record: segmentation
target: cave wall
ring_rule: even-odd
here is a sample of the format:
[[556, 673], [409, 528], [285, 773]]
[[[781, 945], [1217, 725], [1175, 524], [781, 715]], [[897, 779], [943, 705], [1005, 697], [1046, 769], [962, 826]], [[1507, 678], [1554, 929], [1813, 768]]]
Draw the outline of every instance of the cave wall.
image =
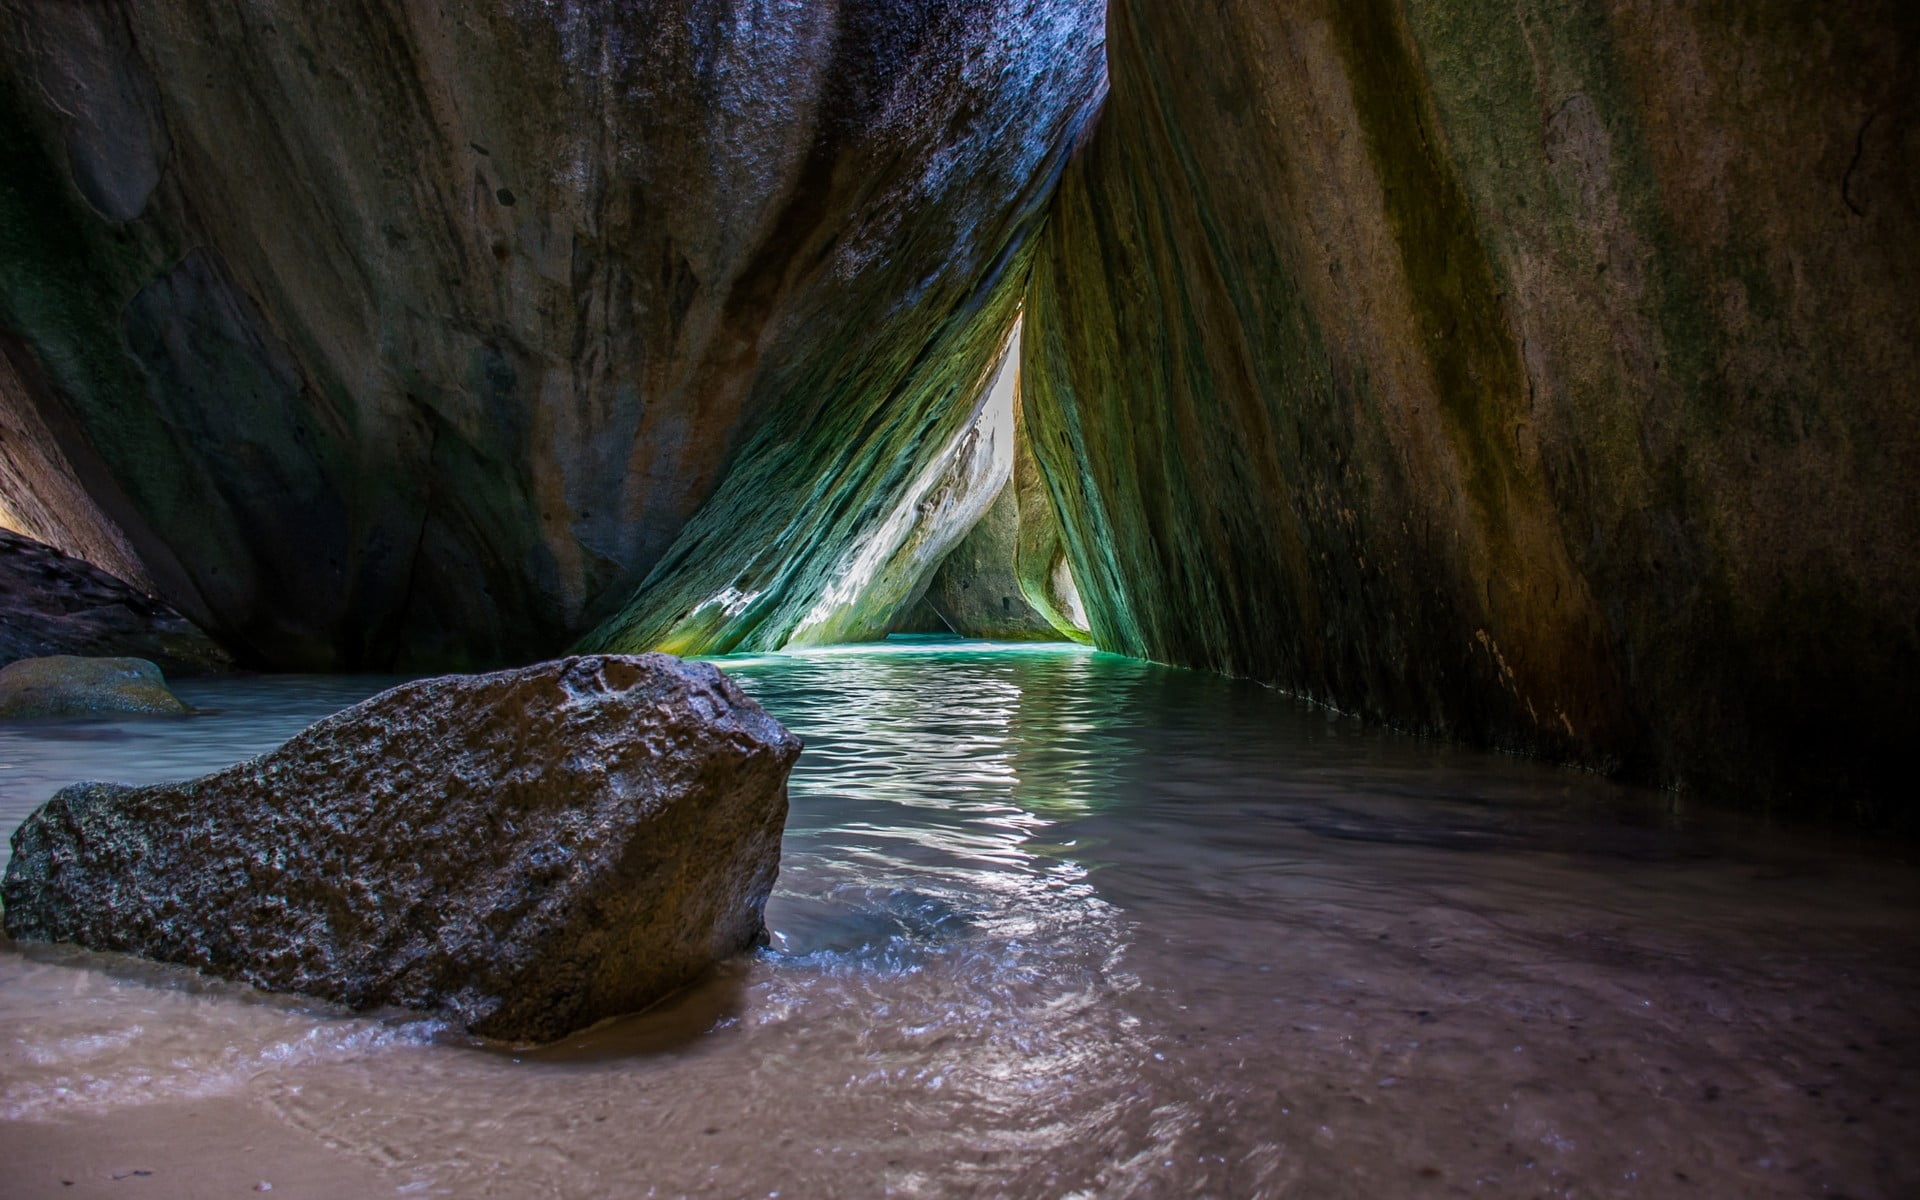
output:
[[1038, 257], [1026, 307], [1025, 411], [1098, 643], [1126, 653], [1250, 676], [1397, 726], [1773, 803], [1887, 815], [1920, 708], [1920, 9], [1894, 0], [1709, 0], [1681, 5], [1608, 0], [1309, 0], [1179, 5], [1113, 0], [1108, 35], [1111, 98], [1096, 134], [1065, 174]]
[[[1018, 370], [1007, 375], [1011, 453], [1008, 469], [986, 508], [924, 583], [924, 600], [939, 627], [962, 636], [999, 640], [1090, 640], [1062, 540], [1058, 517], [1042, 471], [1028, 441], [1018, 391]], [[1016, 329], [1015, 354], [1022, 335]]]
[[[836, 0], [819, 3], [407, 0], [312, 5], [285, 0], [0, 0], [0, 513], [14, 527], [149, 587], [256, 665], [316, 668], [473, 666], [556, 654], [611, 616], [602, 645], [720, 649], [778, 636], [788, 615], [805, 613], [844, 556], [958, 432], [1016, 314], [1029, 239], [1064, 154], [1103, 90], [1100, 0]], [[729, 587], [764, 604], [716, 622], [700, 606]]]
[[1017, 326], [972, 410], [970, 421], [898, 500], [893, 513], [875, 525], [831, 568], [832, 582], [784, 636], [784, 646], [812, 646], [879, 640], [915, 611], [934, 575], [978, 525], [1010, 478], [1014, 453], [1014, 382], [1017, 372]]
[[1004, 641], [1056, 641], [1064, 636], [1027, 601], [1016, 569], [1020, 514], [1017, 494], [1010, 481], [998, 492], [977, 523], [941, 562], [929, 581], [923, 597], [946, 629], [963, 636]]

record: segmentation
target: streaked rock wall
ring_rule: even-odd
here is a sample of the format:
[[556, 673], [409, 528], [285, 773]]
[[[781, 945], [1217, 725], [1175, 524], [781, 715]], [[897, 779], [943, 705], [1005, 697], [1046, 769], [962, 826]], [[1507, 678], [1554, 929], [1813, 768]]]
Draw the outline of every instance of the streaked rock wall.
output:
[[[1103, 89], [1100, 0], [544, 3], [527, 0], [381, 0], [357, 6], [270, 0], [0, 0], [0, 430], [0, 504], [12, 525], [146, 585], [257, 665], [311, 668], [469, 666], [552, 655], [618, 611], [605, 643], [643, 646], [729, 586], [805, 610], [841, 558], [955, 434], [1015, 315], [1026, 244], [1064, 153]], [[750, 641], [751, 627], [714, 629], [705, 649]]]
[[1886, 810], [1920, 702], [1920, 10], [1888, 0], [1837, 3], [1421, 0], [1180, 5], [1114, 0], [1109, 38], [1112, 97], [1094, 141], [1064, 177], [1026, 307], [1026, 412], [1099, 644], [1124, 652], [1259, 678], [1408, 729], [1559, 757], [1649, 779], [1733, 790], [1747, 800]]

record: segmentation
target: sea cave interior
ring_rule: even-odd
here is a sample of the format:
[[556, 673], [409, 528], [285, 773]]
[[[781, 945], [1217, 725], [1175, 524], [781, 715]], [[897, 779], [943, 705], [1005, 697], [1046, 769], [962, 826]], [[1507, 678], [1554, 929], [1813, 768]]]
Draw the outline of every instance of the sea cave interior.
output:
[[1920, 8], [1905, 0], [377, 0], [0, 0], [0, 1023], [0, 1197], [28, 1197], [1888, 1197], [1920, 1196], [1920, 809], [1910, 777], [1920, 736]]

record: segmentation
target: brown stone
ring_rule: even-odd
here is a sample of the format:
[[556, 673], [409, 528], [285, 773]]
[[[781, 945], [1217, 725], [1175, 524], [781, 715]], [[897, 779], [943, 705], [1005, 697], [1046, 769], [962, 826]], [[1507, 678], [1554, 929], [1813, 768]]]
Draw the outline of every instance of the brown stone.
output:
[[233, 668], [230, 658], [205, 635], [165, 604], [79, 559], [0, 528], [0, 665], [19, 659], [63, 655], [146, 658], [173, 676], [209, 674]]
[[443, 1013], [478, 1035], [538, 1042], [647, 1005], [756, 943], [777, 870], [787, 805], [785, 780], [801, 744], [714, 667], [655, 655], [579, 657], [491, 675], [443, 677], [402, 685], [317, 724], [271, 753], [188, 783], [143, 788], [86, 782], [62, 790], [17, 830], [3, 888], [8, 936], [126, 952], [359, 1008], [390, 1006]]
[[1501, 746], [1766, 803], [1874, 813], [1904, 807], [1920, 708], [1920, 275], [1920, 18], [1900, 2], [1515, 5], [1494, 0], [1235, 0], [1202, 6], [1115, 0], [1108, 36], [1112, 95], [1097, 132], [1056, 195], [1026, 307], [1025, 408], [1098, 643], [1129, 654], [1248, 676], [1411, 730]]

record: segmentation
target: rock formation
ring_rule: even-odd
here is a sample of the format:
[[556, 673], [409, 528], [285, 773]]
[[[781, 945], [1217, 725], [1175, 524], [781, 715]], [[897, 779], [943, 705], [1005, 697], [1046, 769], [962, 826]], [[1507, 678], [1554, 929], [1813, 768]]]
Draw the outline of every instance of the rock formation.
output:
[[174, 676], [214, 673], [231, 668], [231, 661], [211, 640], [168, 607], [87, 563], [0, 528], [0, 666], [17, 659], [66, 654], [94, 657], [133, 657], [149, 659]]
[[161, 669], [149, 660], [128, 657], [100, 658], [59, 655], [21, 659], [0, 667], [0, 719], [88, 716], [118, 713], [181, 715], [191, 710], [168, 689]]
[[[515, 662], [556, 652], [617, 609], [622, 617], [600, 644], [692, 648], [776, 644], [826, 591], [839, 564], [956, 434], [1016, 314], [1030, 238], [1065, 152], [1102, 90], [1102, 0], [964, 0], [934, 5], [848, 0], [743, 9], [719, 0], [314, 4], [283, 0], [0, 0], [0, 502], [20, 529], [155, 591], [253, 664], [328, 670]], [[708, 602], [739, 594], [757, 602], [717, 620]]]
[[1057, 516], [1037, 460], [1027, 440], [1019, 406], [1014, 413], [1014, 458], [1004, 487], [963, 540], [945, 558], [926, 588], [924, 600], [944, 628], [962, 635], [1007, 640], [1058, 639], [1088, 641], [1089, 636], [1062, 540]]
[[1920, 17], [1896, 0], [1686, 5], [1410, 0], [1184, 5], [1115, 0], [1108, 37], [1112, 95], [1095, 138], [1063, 178], [1026, 304], [1025, 405], [1098, 642], [1127, 653], [1254, 677], [1399, 726], [1679, 782], [1822, 807], [1901, 796], [1920, 702], [1920, 456]]
[[965, 636], [1007, 640], [1050, 640], [1060, 636], [1051, 623], [1027, 602], [1015, 567], [1020, 514], [1015, 490], [1010, 479], [966, 538], [947, 555], [927, 589], [926, 599], [946, 627]]
[[788, 628], [775, 645], [817, 645], [873, 640], [884, 636], [899, 614], [910, 612], [937, 569], [981, 518], [1012, 475], [1014, 428], [1013, 415], [1018, 339], [1017, 330], [987, 388], [983, 389], [972, 420], [899, 499], [892, 514], [880, 522], [833, 567], [833, 581], [818, 601], [795, 622], [789, 618], [774, 628]]
[[[1902, 792], [1920, 685], [1920, 10], [1899, 0], [1507, 3], [1494, 0], [1226, 0], [1199, 6], [1132, 0], [838, 0], [747, 9], [713, 0], [296, 4], [292, 0], [0, 1], [0, 520], [153, 590], [255, 663], [326, 668], [524, 661], [562, 648], [729, 652], [948, 623], [984, 631], [949, 586], [982, 575], [1008, 615], [1007, 509], [985, 509], [1005, 462], [980, 456], [979, 400], [1016, 318], [1025, 322], [1010, 569], [1020, 597], [1050, 628], [1126, 653], [1253, 677], [1402, 728], [1766, 800], [1881, 814]], [[996, 514], [939, 579], [928, 568], [978, 511]], [[1083, 137], [1111, 65], [1114, 91], [1094, 134]]]
[[405, 684], [313, 726], [276, 751], [186, 784], [136, 788], [90, 782], [63, 789], [17, 830], [3, 889], [8, 936], [126, 952], [362, 1008], [391, 1005], [444, 1013], [484, 1037], [548, 1041], [609, 1016], [637, 1010], [756, 942], [779, 862], [788, 773], [801, 744], [714, 668], [657, 655], [571, 659], [480, 677], [446, 677]]

